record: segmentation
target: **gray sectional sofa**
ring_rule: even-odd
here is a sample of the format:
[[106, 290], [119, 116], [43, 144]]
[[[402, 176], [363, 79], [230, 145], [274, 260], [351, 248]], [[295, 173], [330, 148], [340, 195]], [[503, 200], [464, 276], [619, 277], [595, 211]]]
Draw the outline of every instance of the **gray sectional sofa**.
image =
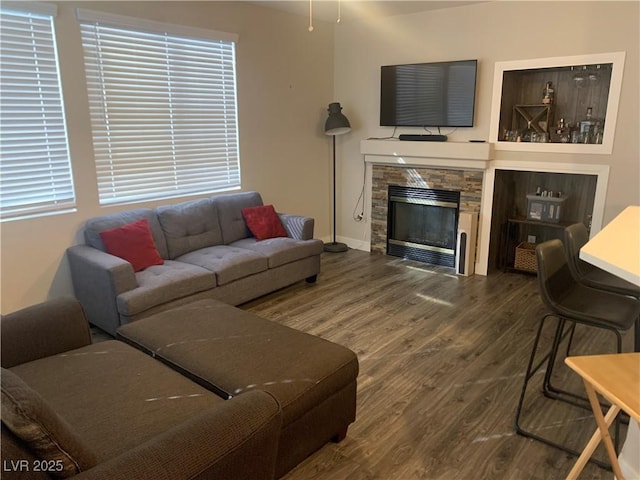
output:
[[[114, 336], [118, 326], [200, 299], [216, 299], [233, 305], [237, 305], [305, 279], [312, 284], [320, 270], [320, 256], [323, 250], [322, 242], [313, 238], [314, 219], [308, 217], [278, 214], [289, 236], [258, 241], [246, 226], [242, 213], [243, 208], [264, 205], [258, 192], [245, 192], [218, 196], [150, 209], [143, 208], [92, 218], [86, 224], [84, 233], [86, 244], [73, 246], [67, 252], [76, 299], [81, 302], [90, 323]], [[107, 252], [99, 232], [130, 224], [141, 219], [147, 220], [158, 252], [165, 262], [135, 273], [130, 263]]]

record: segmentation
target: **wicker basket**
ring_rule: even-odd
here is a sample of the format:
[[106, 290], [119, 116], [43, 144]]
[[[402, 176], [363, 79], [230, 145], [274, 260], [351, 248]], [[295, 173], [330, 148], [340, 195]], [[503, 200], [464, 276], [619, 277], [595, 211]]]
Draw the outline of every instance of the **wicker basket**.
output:
[[532, 272], [537, 272], [536, 248], [536, 244], [532, 243], [522, 242], [516, 247], [515, 252], [515, 258], [514, 267], [517, 269], [524, 270]]

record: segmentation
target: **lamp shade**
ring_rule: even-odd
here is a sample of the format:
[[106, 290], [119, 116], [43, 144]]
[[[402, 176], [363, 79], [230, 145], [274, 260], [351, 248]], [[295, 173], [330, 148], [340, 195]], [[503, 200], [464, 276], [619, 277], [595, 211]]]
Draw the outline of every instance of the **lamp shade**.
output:
[[328, 109], [329, 115], [325, 124], [325, 135], [341, 135], [349, 132], [351, 128], [349, 121], [343, 113], [342, 115], [342, 108], [338, 102], [329, 103]]

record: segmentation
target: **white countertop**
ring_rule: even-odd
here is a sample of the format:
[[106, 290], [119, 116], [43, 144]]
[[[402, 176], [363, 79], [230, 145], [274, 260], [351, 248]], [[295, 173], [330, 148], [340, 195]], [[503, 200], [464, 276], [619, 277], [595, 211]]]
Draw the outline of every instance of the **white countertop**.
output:
[[581, 259], [622, 278], [640, 287], [640, 206], [629, 206], [624, 210], [584, 245], [579, 254]]

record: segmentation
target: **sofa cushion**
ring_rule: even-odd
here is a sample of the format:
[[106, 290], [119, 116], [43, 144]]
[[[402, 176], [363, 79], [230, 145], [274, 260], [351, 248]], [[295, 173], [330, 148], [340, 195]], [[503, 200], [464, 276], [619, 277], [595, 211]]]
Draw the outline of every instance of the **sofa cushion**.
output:
[[141, 219], [130, 224], [99, 232], [99, 234], [108, 253], [114, 255], [127, 261], [131, 264], [135, 272], [141, 271], [148, 267], [155, 265], [160, 265], [164, 263], [157, 250], [147, 220]]
[[224, 400], [143, 353], [119, 341], [111, 340], [87, 346], [58, 355], [16, 366], [11, 369], [45, 399], [52, 409], [72, 427], [84, 444], [90, 446], [101, 463], [126, 452], [208, 409], [220, 405]]
[[240, 239], [250, 237], [251, 233], [247, 227], [242, 214], [242, 209], [249, 207], [260, 206], [264, 204], [259, 193], [255, 192], [244, 192], [217, 196], [212, 199], [217, 208], [218, 215], [224, 244], [229, 244]]
[[49, 469], [49, 474], [55, 478], [67, 478], [89, 469], [97, 464], [97, 459], [87, 446], [85, 446], [72, 429], [46, 402], [39, 394], [32, 389], [12, 371], [2, 368], [1, 373], [1, 397], [2, 423], [16, 436], [26, 443], [39, 459], [47, 461], [53, 467]]
[[345, 347], [259, 317], [248, 312], [214, 300], [202, 300], [154, 315], [118, 328], [118, 337], [149, 352], [203, 380], [234, 396], [252, 390], [261, 389], [273, 394], [282, 406], [284, 427], [299, 418], [321, 402], [355, 381], [358, 374], [358, 361], [355, 353]]
[[174, 259], [186, 253], [205, 247], [222, 244], [222, 235], [219, 224], [217, 210], [211, 199], [209, 198], [172, 205], [157, 207], [158, 218], [165, 235], [168, 249], [169, 258]]
[[263, 205], [265, 206], [248, 207], [242, 209], [242, 214], [246, 224], [253, 235], [257, 240], [262, 240], [279, 237], [288, 237], [287, 232], [273, 206], [274, 205]]
[[259, 241], [254, 238], [249, 238], [236, 241], [231, 246], [239, 247], [245, 249], [251, 250], [264, 256], [268, 259], [268, 264], [269, 268], [274, 268], [289, 263], [316, 255], [320, 255], [323, 251], [323, 243], [319, 240], [299, 240], [288, 238], [275, 238]]
[[155, 245], [160, 255], [164, 259], [168, 259], [168, 251], [163, 231], [156, 214], [154, 210], [147, 208], [141, 208], [128, 211], [120, 212], [93, 218], [88, 220], [85, 225], [84, 235], [87, 244], [102, 251], [107, 251], [100, 236], [100, 232], [129, 224], [141, 219], [147, 219]]
[[268, 269], [268, 258], [257, 252], [250, 250], [233, 246], [221, 245], [205, 248], [180, 256], [177, 260], [183, 263], [197, 265], [215, 273], [217, 280], [217, 285], [223, 285], [248, 276], [264, 271]]
[[210, 271], [197, 265], [171, 260], [166, 260], [163, 265], [153, 266], [135, 274], [138, 286], [139, 287], [122, 293], [117, 296], [117, 303], [119, 314], [127, 316], [132, 316], [151, 308], [181, 298], [214, 288], [216, 284], [216, 276]]

